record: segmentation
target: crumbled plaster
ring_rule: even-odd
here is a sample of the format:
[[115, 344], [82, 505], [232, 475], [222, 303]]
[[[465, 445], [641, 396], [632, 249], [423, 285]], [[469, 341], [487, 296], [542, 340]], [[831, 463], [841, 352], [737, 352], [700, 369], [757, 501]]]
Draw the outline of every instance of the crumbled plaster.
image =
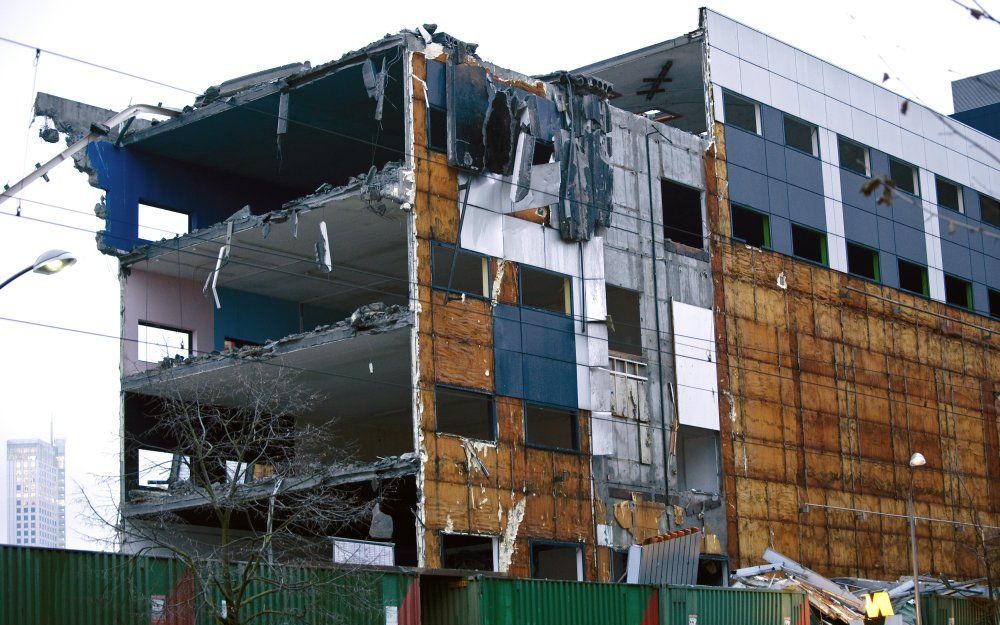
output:
[[[526, 502], [526, 497], [522, 497], [508, 512], [507, 519], [507, 523], [500, 538], [499, 545], [499, 572], [504, 573], [508, 572], [513, 555], [516, 549], [516, 541], [519, 527], [524, 517]], [[503, 514], [502, 506], [500, 506], [499, 515]], [[514, 495], [512, 492], [512, 500]]]

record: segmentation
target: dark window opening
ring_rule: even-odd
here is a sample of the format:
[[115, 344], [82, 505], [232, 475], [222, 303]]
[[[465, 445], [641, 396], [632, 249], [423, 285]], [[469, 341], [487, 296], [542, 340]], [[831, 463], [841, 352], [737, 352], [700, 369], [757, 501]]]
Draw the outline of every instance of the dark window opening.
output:
[[[463, 293], [479, 297], [487, 297], [489, 293], [488, 264], [486, 257], [475, 253], [459, 249], [457, 259], [454, 259], [454, 248], [443, 244], [435, 244], [432, 249], [433, 255], [432, 259], [433, 287], [456, 293]], [[454, 261], [454, 272], [452, 275], [452, 267]]]
[[960, 186], [939, 176], [935, 178], [935, 183], [937, 195], [937, 201], [938, 205], [958, 212], [963, 212], [961, 196], [961, 191]]
[[577, 581], [582, 581], [582, 551], [579, 545], [568, 543], [544, 543], [532, 542], [530, 546], [531, 556], [531, 578]]
[[980, 201], [981, 217], [982, 221], [996, 227], [1000, 228], [1000, 201], [988, 196], [980, 194]]
[[661, 199], [664, 227], [664, 237], [678, 243], [699, 249], [703, 249], [703, 233], [701, 203], [701, 194], [699, 190], [666, 180], [661, 180]]
[[828, 265], [828, 257], [827, 242], [825, 233], [793, 224], [792, 227], [792, 243], [793, 255], [809, 261], [824, 265]]
[[551, 449], [575, 451], [579, 450], [578, 429], [578, 415], [576, 411], [531, 404], [525, 404], [525, 411], [526, 445]]
[[522, 265], [519, 269], [519, 281], [521, 305], [567, 315], [571, 314], [572, 310], [569, 278], [563, 275]]
[[733, 238], [759, 248], [771, 248], [769, 217], [764, 214], [738, 206], [732, 206], [732, 218]]
[[237, 350], [246, 347], [259, 346], [263, 345], [261, 343], [230, 337], [225, 337], [222, 350], [227, 351]]
[[549, 163], [554, 153], [554, 144], [550, 141], [536, 140], [533, 152], [533, 156], [532, 165], [540, 165]]
[[968, 309], [972, 309], [973, 305], [973, 300], [972, 285], [969, 281], [953, 276], [946, 274], [944, 278], [945, 288], [945, 299], [948, 304]]
[[487, 394], [439, 386], [435, 388], [436, 402], [437, 432], [454, 434], [473, 439], [491, 441], [495, 440], [495, 414], [493, 397]]
[[786, 115], [784, 121], [785, 145], [814, 156], [818, 156], [818, 149], [817, 130], [815, 126]]
[[627, 575], [628, 550], [614, 548], [611, 550], [610, 557], [611, 583], [625, 583]]
[[855, 243], [847, 242], [847, 256], [848, 272], [852, 274], [876, 281], [880, 281], [881, 278], [880, 273], [879, 256], [876, 250]]
[[726, 585], [727, 571], [728, 568], [725, 556], [718, 555], [702, 554], [699, 558], [696, 584], [700, 586], [714, 586], [721, 587]]
[[928, 276], [926, 267], [900, 259], [898, 262], [898, 268], [900, 289], [928, 297], [929, 295], [929, 289]]
[[989, 314], [995, 318], [1000, 318], [1000, 291], [996, 290], [990, 289], [988, 291], [988, 300]]
[[725, 123], [758, 134], [758, 115], [756, 103], [750, 100], [731, 93], [725, 92], [723, 96], [723, 102]]
[[430, 105], [429, 110], [427, 126], [428, 126], [428, 146], [430, 150], [438, 152], [447, 153], [447, 112], [445, 108]]
[[448, 569], [459, 569], [485, 571], [494, 571], [494, 539], [490, 537], [473, 536], [454, 534], [441, 534], [442, 567]]
[[679, 442], [677, 451], [678, 483], [681, 490], [688, 491], [692, 490], [706, 494], [720, 492], [719, 473], [720, 465], [718, 432], [703, 428], [681, 425], [678, 431]]
[[642, 355], [640, 312], [640, 293], [606, 284], [606, 291], [607, 313], [609, 318], [608, 329], [608, 346], [610, 350], [627, 354]]
[[842, 136], [838, 136], [838, 142], [839, 162], [841, 167], [849, 170], [864, 176], [870, 176], [869, 152], [867, 148]]
[[889, 176], [896, 188], [914, 195], [919, 195], [919, 184], [917, 170], [914, 166], [899, 160], [889, 157]]

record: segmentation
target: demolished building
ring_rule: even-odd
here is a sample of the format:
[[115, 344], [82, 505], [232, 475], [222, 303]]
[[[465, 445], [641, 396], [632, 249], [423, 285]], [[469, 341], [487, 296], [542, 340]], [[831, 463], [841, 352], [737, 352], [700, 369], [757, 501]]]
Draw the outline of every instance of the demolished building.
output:
[[[157, 387], [165, 378], [224, 386], [234, 363], [253, 358], [298, 370], [329, 399], [306, 419], [333, 418], [357, 451], [357, 470], [330, 477], [378, 491], [393, 484], [380, 509], [391, 517], [392, 563], [430, 568], [472, 568], [522, 576], [617, 581], [625, 575], [628, 548], [674, 530], [701, 529], [698, 582], [725, 584], [727, 567], [756, 564], [768, 545], [829, 576], [894, 577], [908, 569], [905, 506], [911, 451], [925, 453], [929, 466], [913, 475], [920, 526], [920, 570], [978, 577], [980, 561], [958, 556], [966, 525], [1000, 526], [998, 439], [1000, 232], [980, 208], [1000, 196], [1000, 166], [975, 150], [998, 142], [952, 121], [957, 138], [936, 136], [940, 116], [848, 73], [706, 9], [698, 30], [673, 40], [569, 72], [530, 77], [486, 63], [475, 47], [426, 25], [401, 32], [325, 65], [295, 64], [220, 84], [162, 122], [92, 128], [113, 116], [41, 94], [37, 109], [82, 146], [72, 156], [105, 193], [98, 247], [120, 259], [122, 297], [122, 514], [135, 519], [162, 505], [139, 475], [142, 456], [165, 445], [151, 436]], [[867, 181], [892, 173], [894, 201], [861, 192]], [[372, 540], [367, 526], [341, 538]], [[944, 210], [953, 187], [960, 211]]]

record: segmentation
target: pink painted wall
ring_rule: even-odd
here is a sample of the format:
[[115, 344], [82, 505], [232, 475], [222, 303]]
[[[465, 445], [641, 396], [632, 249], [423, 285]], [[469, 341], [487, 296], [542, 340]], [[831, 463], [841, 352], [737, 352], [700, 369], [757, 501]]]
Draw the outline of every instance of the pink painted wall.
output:
[[124, 288], [123, 337], [123, 375], [130, 375], [148, 368], [154, 364], [138, 361], [138, 325], [139, 321], [190, 331], [192, 335], [192, 355], [210, 352], [214, 346], [214, 320], [213, 299], [203, 297], [201, 284], [191, 281], [178, 279], [162, 275], [133, 270], [126, 279]]

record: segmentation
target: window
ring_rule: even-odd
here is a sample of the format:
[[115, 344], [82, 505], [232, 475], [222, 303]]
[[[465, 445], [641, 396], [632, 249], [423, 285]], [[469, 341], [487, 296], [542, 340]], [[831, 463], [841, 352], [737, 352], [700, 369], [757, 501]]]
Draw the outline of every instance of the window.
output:
[[532, 165], [541, 165], [549, 163], [554, 153], [554, 144], [550, 141], [536, 140], [533, 152], [533, 156]]
[[939, 176], [935, 176], [935, 182], [938, 205], [958, 212], [964, 212], [963, 208], [961, 188], [957, 184], [950, 181]]
[[927, 271], [926, 267], [900, 259], [898, 262], [899, 284], [901, 289], [907, 291], [928, 297], [929, 295], [929, 287]]
[[530, 446], [573, 451], [579, 450], [577, 411], [525, 403], [525, 410], [526, 444]]
[[732, 207], [733, 237], [755, 247], [764, 248], [770, 248], [771, 244], [770, 236], [769, 217], [765, 214], [742, 207], [734, 205]]
[[849, 170], [866, 177], [870, 175], [870, 168], [869, 153], [867, 148], [842, 136], [838, 136], [838, 142], [839, 162], [841, 167]]
[[814, 156], [819, 156], [818, 146], [817, 131], [816, 126], [790, 116], [784, 115], [784, 122], [785, 145]]
[[681, 489], [687, 491], [692, 490], [704, 493], [718, 493], [720, 489], [719, 478], [720, 461], [719, 454], [718, 431], [680, 424], [678, 432], [677, 464], [678, 468], [678, 483]]
[[945, 299], [948, 304], [972, 310], [973, 304], [972, 286], [969, 281], [950, 275], [946, 274], [944, 279], [945, 287]]
[[531, 266], [520, 265], [520, 296], [522, 305], [567, 315], [572, 313], [570, 284], [568, 276], [530, 267]]
[[454, 247], [442, 244], [434, 244], [432, 248], [432, 261], [433, 287], [455, 293], [461, 293], [483, 298], [488, 297], [489, 293], [489, 280], [488, 259], [484, 256], [458, 248], [456, 259]]
[[989, 314], [993, 317], [1000, 318], [1000, 291], [991, 289], [988, 289], [988, 300]]
[[1000, 228], [1000, 202], [992, 197], [980, 194], [980, 198], [981, 218], [983, 222], [990, 224], [996, 227]]
[[436, 389], [436, 403], [437, 431], [463, 436], [467, 438], [491, 441], [495, 440], [495, 418], [493, 397], [487, 394], [439, 386]]
[[427, 135], [428, 133], [428, 146], [430, 150], [445, 153], [447, 152], [447, 113], [445, 108], [438, 106], [430, 105], [428, 112]]
[[531, 578], [577, 581], [583, 581], [583, 565], [582, 550], [579, 545], [572, 543], [562, 543], [530, 542], [531, 566]]
[[661, 180], [661, 202], [664, 227], [664, 237], [678, 243], [698, 249], [703, 249], [703, 234], [701, 200], [701, 194], [699, 190], [666, 180]]
[[612, 548], [610, 555], [611, 583], [625, 583], [627, 577], [628, 549]]
[[793, 255], [809, 261], [824, 265], [828, 264], [827, 242], [825, 233], [794, 224], [792, 226], [792, 245]]
[[606, 285], [606, 291], [607, 313], [609, 318], [608, 329], [608, 346], [610, 350], [634, 355], [642, 354], [639, 293], [610, 285]]
[[851, 242], [847, 242], [847, 256], [848, 272], [855, 275], [879, 282], [881, 278], [880, 272], [879, 257], [877, 250]]
[[897, 189], [901, 190], [913, 195], [919, 195], [919, 180], [916, 167], [900, 160], [890, 157], [889, 160], [889, 175]]
[[441, 534], [442, 567], [446, 569], [460, 569], [486, 571], [494, 571], [496, 538], [454, 534]]
[[727, 124], [749, 131], [759, 135], [759, 110], [757, 104], [750, 100], [725, 91], [723, 97], [724, 117]]
[[149, 241], [157, 241], [185, 234], [190, 231], [190, 219], [188, 215], [181, 212], [140, 203], [138, 207], [138, 238]]
[[191, 356], [191, 333], [187, 331], [168, 327], [139, 322], [138, 327], [138, 359], [143, 362], [159, 362], [167, 358], [173, 359], [178, 357], [187, 358]]
[[173, 460], [173, 453], [141, 449], [138, 452], [138, 482], [140, 487], [166, 488], [170, 476]]

